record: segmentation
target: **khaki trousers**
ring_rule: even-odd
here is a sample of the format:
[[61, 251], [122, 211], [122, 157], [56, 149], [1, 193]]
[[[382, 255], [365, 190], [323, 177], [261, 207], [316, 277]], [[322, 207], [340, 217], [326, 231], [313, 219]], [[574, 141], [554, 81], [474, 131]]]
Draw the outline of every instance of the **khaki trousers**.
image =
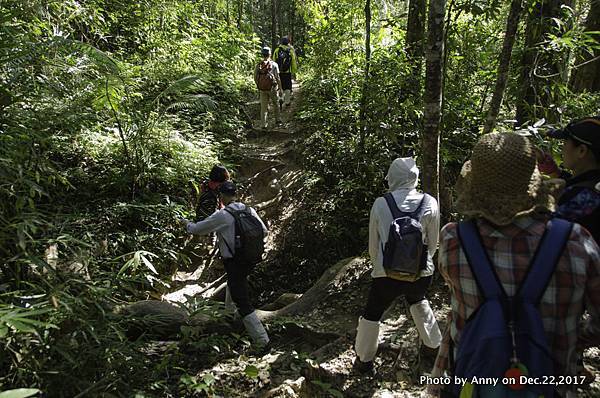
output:
[[259, 90], [261, 112], [260, 125], [263, 129], [267, 127], [268, 112], [269, 102], [270, 102], [274, 109], [276, 122], [281, 122], [277, 91], [276, 88], [269, 91]]

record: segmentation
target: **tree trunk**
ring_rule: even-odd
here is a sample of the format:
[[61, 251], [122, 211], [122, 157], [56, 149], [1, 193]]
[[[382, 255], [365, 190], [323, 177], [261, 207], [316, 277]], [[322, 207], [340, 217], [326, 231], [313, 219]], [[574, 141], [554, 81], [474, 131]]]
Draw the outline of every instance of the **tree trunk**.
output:
[[505, 35], [501, 54], [500, 54], [495, 87], [483, 131], [484, 134], [491, 132], [494, 129], [503, 99], [504, 93], [507, 85], [513, 46], [515, 41], [522, 9], [522, 0], [512, 0], [509, 15], [507, 21]]
[[[153, 300], [146, 300], [117, 308], [117, 313], [124, 317], [128, 325], [128, 336], [139, 337], [143, 332], [148, 333], [150, 337], [173, 338], [180, 330], [180, 326], [189, 325], [201, 326], [204, 332], [222, 332], [231, 331], [236, 327], [236, 323], [231, 323], [227, 317], [211, 314], [201, 313], [190, 316], [178, 306], [165, 302]], [[263, 322], [268, 322], [276, 318], [292, 316], [309, 312], [325, 301], [342, 285], [355, 275], [361, 274], [368, 269], [368, 264], [363, 258], [348, 258], [340, 261], [326, 270], [317, 282], [301, 296], [295, 295], [288, 295], [282, 308], [274, 310], [257, 310], [257, 314]], [[226, 283], [216, 289], [224, 292]], [[340, 337], [331, 335], [332, 338]], [[213, 299], [216, 294], [212, 293]]]
[[284, 24], [283, 23], [283, 12], [282, 10], [283, 8], [281, 3], [277, 3], [277, 19], [278, 35], [278, 39], [282, 37], [284, 35], [283, 28]]
[[443, 81], [444, 27], [446, 0], [430, 0], [428, 20], [428, 38], [426, 52], [426, 75], [425, 82], [423, 128], [421, 139], [421, 145], [423, 161], [423, 190], [439, 200], [439, 157], [441, 108]]
[[238, 5], [238, 10], [237, 27], [239, 31], [241, 29], [243, 14], [244, 4], [244, 0], [239, 0]]
[[426, 0], [410, 0], [406, 36], [406, 50], [410, 64], [413, 70], [412, 77], [410, 84], [410, 88], [415, 94], [420, 93], [420, 81], [424, 51], [425, 24]]
[[370, 71], [371, 51], [371, 0], [366, 0], [364, 9], [365, 15], [365, 71], [361, 97], [361, 103], [359, 120], [360, 122], [359, 151], [363, 149], [367, 126], [366, 116], [367, 110], [367, 94]]
[[551, 97], [548, 88], [548, 80], [538, 76], [555, 75], [560, 70], [552, 59], [552, 54], [540, 52], [539, 47], [545, 36], [552, 28], [552, 19], [560, 14], [561, 0], [542, 0], [534, 5], [533, 9], [528, 16], [526, 31], [525, 46], [521, 63], [522, 72], [519, 86], [521, 90], [517, 102], [516, 118], [518, 123], [522, 124], [529, 120], [539, 119], [550, 103]]
[[272, 51], [274, 51], [277, 45], [277, 0], [271, 0], [271, 47]]
[[[580, 54], [576, 59], [576, 69], [573, 70], [570, 83], [571, 89], [575, 92], [579, 92], [588, 91], [593, 92], [600, 91], [600, 50], [596, 49], [591, 53]], [[585, 24], [585, 31], [600, 31], [600, 0], [591, 0], [591, 6]], [[596, 35], [596, 44], [600, 41]]]

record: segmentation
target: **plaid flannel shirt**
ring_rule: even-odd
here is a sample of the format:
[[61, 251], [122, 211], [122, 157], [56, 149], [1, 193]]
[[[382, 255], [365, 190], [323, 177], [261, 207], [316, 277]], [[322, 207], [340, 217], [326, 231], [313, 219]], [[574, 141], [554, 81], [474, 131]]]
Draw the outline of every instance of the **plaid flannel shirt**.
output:
[[[555, 375], [575, 375], [577, 364], [576, 344], [579, 337], [594, 340], [600, 337], [600, 250], [591, 235], [575, 223], [570, 237], [542, 299], [539, 307], [548, 339], [549, 347], [554, 356]], [[433, 378], [451, 374], [452, 365], [448, 363], [451, 340], [456, 349], [467, 318], [482, 304], [482, 299], [457, 235], [457, 223], [451, 223], [442, 228], [439, 253], [439, 271], [451, 289], [451, 310], [441, 346], [432, 373]], [[476, 221], [486, 251], [507, 294], [512, 296], [525, 276], [529, 265], [546, 227], [546, 221], [527, 216], [517, 218], [511, 225], [497, 227], [481, 219]], [[585, 307], [591, 316], [583, 331], [580, 322]], [[430, 386], [430, 391], [436, 391], [436, 386]]]

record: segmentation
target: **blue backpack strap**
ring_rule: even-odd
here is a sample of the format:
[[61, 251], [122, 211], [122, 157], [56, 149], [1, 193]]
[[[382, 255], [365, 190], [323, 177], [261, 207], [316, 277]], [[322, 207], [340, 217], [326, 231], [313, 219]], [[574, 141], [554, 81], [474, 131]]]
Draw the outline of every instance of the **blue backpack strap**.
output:
[[474, 220], [468, 220], [458, 223], [458, 236], [461, 243], [462, 249], [466, 256], [470, 268], [477, 282], [481, 294], [487, 299], [505, 297], [506, 295], [495, 274], [493, 271], [493, 267], [483, 246]]
[[396, 219], [402, 217], [404, 213], [399, 209], [391, 192], [389, 192], [384, 195], [384, 199], [385, 199], [394, 219]]
[[540, 244], [539, 244], [524, 281], [521, 284], [517, 293], [521, 297], [532, 303], [536, 304], [541, 298], [554, 272], [559, 259], [571, 234], [573, 223], [559, 218], [554, 218], [549, 222]]

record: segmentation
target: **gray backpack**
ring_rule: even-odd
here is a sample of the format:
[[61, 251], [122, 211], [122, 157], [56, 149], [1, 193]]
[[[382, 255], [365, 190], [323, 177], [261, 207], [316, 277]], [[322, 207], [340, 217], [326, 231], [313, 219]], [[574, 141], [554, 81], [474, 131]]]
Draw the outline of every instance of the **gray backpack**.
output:
[[226, 207], [223, 209], [233, 216], [235, 223], [235, 252], [233, 252], [225, 240], [225, 243], [231, 252], [234, 253], [234, 259], [244, 263], [254, 264], [260, 262], [265, 249], [264, 240], [264, 231], [260, 220], [251, 213], [250, 208], [246, 206], [243, 210], [234, 210]]
[[425, 269], [427, 261], [427, 246], [423, 242], [423, 227], [420, 221], [423, 214], [423, 205], [428, 199], [429, 195], [425, 194], [416, 210], [409, 213], [400, 211], [391, 193], [387, 193], [384, 197], [392, 214], [393, 220], [390, 227], [387, 241], [383, 249], [383, 266], [388, 277], [399, 280], [408, 281], [413, 281], [419, 278], [421, 270]]

